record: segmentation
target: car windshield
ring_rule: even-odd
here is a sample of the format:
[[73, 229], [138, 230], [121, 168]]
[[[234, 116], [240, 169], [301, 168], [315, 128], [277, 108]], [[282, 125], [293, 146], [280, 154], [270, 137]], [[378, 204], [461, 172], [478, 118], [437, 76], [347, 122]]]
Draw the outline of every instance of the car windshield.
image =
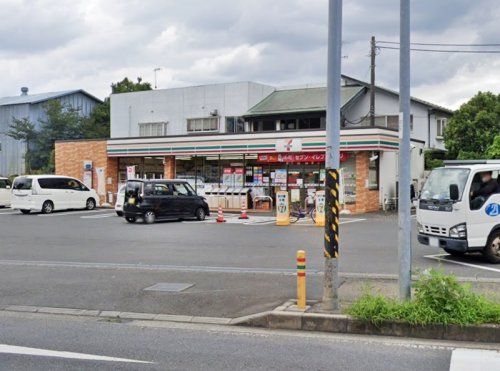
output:
[[31, 189], [32, 185], [32, 179], [28, 178], [16, 178], [13, 185], [13, 188], [17, 190], [27, 190]]
[[420, 198], [424, 200], [450, 200], [450, 185], [455, 184], [458, 186], [459, 192], [459, 200], [461, 199], [470, 171], [469, 169], [457, 168], [440, 168], [432, 171], [429, 176], [422, 190]]

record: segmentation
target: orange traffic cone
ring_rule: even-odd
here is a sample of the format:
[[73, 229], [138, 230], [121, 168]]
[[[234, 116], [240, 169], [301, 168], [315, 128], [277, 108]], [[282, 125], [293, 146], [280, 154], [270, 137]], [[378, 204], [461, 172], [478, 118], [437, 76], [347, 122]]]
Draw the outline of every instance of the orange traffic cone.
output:
[[240, 219], [249, 219], [248, 214], [247, 216], [246, 200], [243, 200], [241, 204], [241, 214], [239, 218]]
[[222, 223], [227, 221], [224, 218], [223, 214], [223, 210], [221, 206], [219, 206], [218, 209], [218, 215], [216, 221], [218, 223]]

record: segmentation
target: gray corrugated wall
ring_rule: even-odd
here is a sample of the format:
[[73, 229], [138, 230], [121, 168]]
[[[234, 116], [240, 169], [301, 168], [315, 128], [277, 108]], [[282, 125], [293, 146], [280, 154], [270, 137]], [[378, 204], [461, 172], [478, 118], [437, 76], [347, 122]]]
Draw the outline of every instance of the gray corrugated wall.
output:
[[[31, 121], [39, 127], [39, 119], [45, 119], [44, 102], [35, 104], [27, 104], [0, 106], [0, 142], [1, 146], [0, 155], [0, 176], [7, 176], [17, 174], [24, 174], [24, 163], [25, 143], [13, 139], [4, 134], [9, 130], [9, 127], [12, 122], [12, 117], [18, 118], [29, 117]], [[97, 102], [81, 93], [75, 93], [59, 98], [62, 103], [76, 108], [80, 108], [82, 115], [87, 116], [91, 113]]]

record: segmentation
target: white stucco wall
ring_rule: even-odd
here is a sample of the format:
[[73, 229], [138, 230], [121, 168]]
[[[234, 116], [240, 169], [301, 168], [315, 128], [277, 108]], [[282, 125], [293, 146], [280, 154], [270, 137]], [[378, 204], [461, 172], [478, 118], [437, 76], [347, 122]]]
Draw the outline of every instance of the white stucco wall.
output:
[[[413, 116], [413, 129], [411, 133], [411, 137], [418, 140], [425, 141], [427, 148], [429, 135], [428, 130], [429, 125], [428, 116], [428, 107], [418, 102], [412, 101], [411, 106], [411, 113]], [[398, 115], [399, 111], [399, 101], [397, 96], [377, 89], [375, 99], [375, 116]], [[360, 99], [345, 112], [346, 117], [350, 122], [355, 122], [368, 114], [370, 105], [370, 98], [368, 90]], [[435, 148], [444, 150], [444, 141], [436, 139], [437, 130], [436, 123], [436, 114], [432, 113], [430, 117], [430, 148]], [[444, 114], [437, 114], [438, 117], [448, 117]]]
[[165, 89], [131, 93], [117, 94], [111, 96], [111, 137], [114, 138], [139, 136], [139, 123], [158, 122], [168, 122], [167, 135], [181, 135], [187, 133], [187, 118], [194, 118], [209, 117], [211, 112], [217, 109], [220, 119], [219, 124], [220, 132], [225, 132], [225, 116], [241, 116], [250, 108], [272, 92], [274, 88], [270, 86], [249, 82], [237, 82], [239, 83], [216, 84], [181, 88]]

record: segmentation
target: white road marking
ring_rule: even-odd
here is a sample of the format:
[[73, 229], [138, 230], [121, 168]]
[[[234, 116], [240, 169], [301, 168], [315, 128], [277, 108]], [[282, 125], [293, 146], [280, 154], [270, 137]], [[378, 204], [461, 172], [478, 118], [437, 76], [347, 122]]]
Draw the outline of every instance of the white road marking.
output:
[[480, 349], [470, 349], [458, 348], [453, 350], [450, 362], [450, 371], [471, 371], [469, 370], [483, 371], [500, 370], [500, 352], [496, 351]]
[[474, 268], [486, 270], [500, 273], [500, 269], [496, 268], [469, 263], [450, 259], [445, 259], [442, 257], [449, 257], [452, 255], [444, 254], [436, 254], [434, 255], [426, 255], [423, 257], [430, 259], [461, 265]]
[[[249, 219], [239, 219], [239, 216], [235, 216], [231, 215], [224, 218], [227, 221], [223, 223], [226, 224], [251, 225], [253, 226], [258, 225], [266, 225], [275, 224], [276, 220], [274, 216], [271, 217], [267, 216], [250, 216]], [[301, 219], [295, 223], [289, 224], [292, 226], [315, 226], [311, 219]], [[364, 221], [367, 219], [360, 218], [350, 219], [346, 219], [342, 218], [339, 224], [345, 224], [359, 222]], [[212, 224], [217, 222], [215, 217], [211, 217], [203, 221], [190, 221], [187, 223], [208, 223]]]
[[45, 217], [55, 217], [59, 216], [76, 215], [94, 213], [98, 213], [107, 212], [110, 210], [105, 209], [103, 210], [76, 210], [64, 212], [56, 212], [49, 214], [38, 214], [38, 216]]
[[103, 214], [87, 216], [82, 216], [79, 218], [84, 219], [93, 219], [104, 218], [116, 216], [118, 215], [115, 213], [109, 213], [107, 214]]
[[0, 212], [0, 215], [8, 215], [21, 214], [21, 212], [19, 211], [8, 211], [6, 212]]
[[10, 345], [4, 344], [0, 344], [0, 353], [24, 355], [35, 356], [53, 357], [62, 358], [84, 360], [115, 362], [137, 363], [148, 364], [152, 364], [153, 362], [122, 358], [111, 357], [80, 353], [61, 351], [57, 351], [45, 349], [17, 346]]

